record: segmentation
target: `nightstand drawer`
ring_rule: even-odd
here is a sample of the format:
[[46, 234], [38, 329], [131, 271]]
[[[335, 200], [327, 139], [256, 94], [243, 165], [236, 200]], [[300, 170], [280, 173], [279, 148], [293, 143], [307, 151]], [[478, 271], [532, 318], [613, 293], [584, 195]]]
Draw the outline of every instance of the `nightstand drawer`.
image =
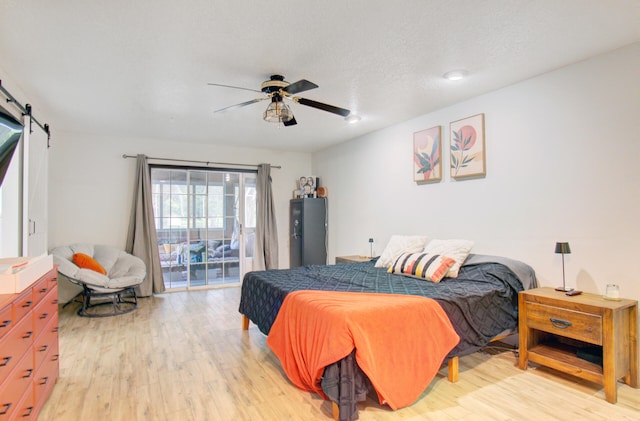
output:
[[602, 318], [598, 315], [591, 314], [540, 304], [528, 302], [527, 305], [527, 324], [529, 328], [535, 329], [598, 345], [602, 345]]

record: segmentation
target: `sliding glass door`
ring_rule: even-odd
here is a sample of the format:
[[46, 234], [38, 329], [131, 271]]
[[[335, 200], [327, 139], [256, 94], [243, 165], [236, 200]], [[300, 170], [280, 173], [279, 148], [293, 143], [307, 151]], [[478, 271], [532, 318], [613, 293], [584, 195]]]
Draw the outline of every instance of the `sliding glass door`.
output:
[[256, 173], [217, 170], [152, 167], [151, 174], [154, 210], [164, 282], [167, 289], [186, 289], [239, 283], [245, 272], [251, 270], [255, 238], [256, 204]]

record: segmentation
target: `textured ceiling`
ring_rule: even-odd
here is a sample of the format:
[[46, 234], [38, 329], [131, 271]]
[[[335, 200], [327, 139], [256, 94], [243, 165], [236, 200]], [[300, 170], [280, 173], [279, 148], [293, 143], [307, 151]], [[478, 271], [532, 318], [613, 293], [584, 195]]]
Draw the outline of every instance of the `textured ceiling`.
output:
[[[611, 50], [640, 41], [640, 0], [407, 0], [400, 2], [361, 0], [302, 1], [298, 0], [247, 1], [197, 0], [120, 0], [98, 1], [74, 0], [1, 0], [0, 5], [0, 67], [16, 82], [34, 107], [35, 115], [41, 108], [55, 135], [56, 130], [145, 137], [299, 151], [314, 151]], [[260, 96], [248, 91], [208, 86], [209, 82], [259, 89], [260, 83], [276, 72], [291, 82], [304, 78], [320, 86], [299, 96], [351, 109], [363, 118], [358, 124], [349, 124], [341, 117], [297, 104], [290, 105], [299, 125], [284, 128], [261, 120], [267, 101], [215, 115], [212, 111]], [[468, 69], [469, 77], [459, 83], [442, 79], [443, 73], [456, 68]]]

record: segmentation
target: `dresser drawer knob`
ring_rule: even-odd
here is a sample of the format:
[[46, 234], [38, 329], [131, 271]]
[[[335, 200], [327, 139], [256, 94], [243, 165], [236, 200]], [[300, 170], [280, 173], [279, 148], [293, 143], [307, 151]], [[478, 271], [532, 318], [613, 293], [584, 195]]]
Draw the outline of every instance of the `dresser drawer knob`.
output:
[[9, 410], [12, 405], [12, 403], [6, 403], [1, 405], [2, 409], [2, 410], [0, 413], [0, 415], [4, 415], [7, 414]]
[[26, 301], [22, 306], [23, 308], [27, 308], [31, 306], [34, 303], [31, 301]]
[[0, 367], [4, 367], [8, 365], [12, 358], [13, 357], [10, 356], [2, 358], [2, 362], [0, 363]]
[[552, 325], [556, 327], [561, 329], [565, 329], [573, 325], [570, 321], [554, 318], [550, 318]]
[[25, 372], [26, 374], [21, 378], [27, 378], [31, 377], [31, 376], [33, 373], [33, 369], [29, 369], [25, 370]]
[[5, 328], [9, 326], [11, 324], [12, 320], [5, 320], [0, 324], [0, 328]]

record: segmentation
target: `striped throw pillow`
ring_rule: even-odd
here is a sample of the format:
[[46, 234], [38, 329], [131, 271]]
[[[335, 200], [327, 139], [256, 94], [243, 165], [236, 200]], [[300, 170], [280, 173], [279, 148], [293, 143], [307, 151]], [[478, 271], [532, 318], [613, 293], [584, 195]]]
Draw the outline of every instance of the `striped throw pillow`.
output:
[[431, 281], [437, 284], [446, 275], [448, 270], [456, 261], [452, 258], [436, 254], [420, 253], [404, 253], [396, 259], [393, 265], [388, 268], [388, 273], [399, 274], [410, 276]]

